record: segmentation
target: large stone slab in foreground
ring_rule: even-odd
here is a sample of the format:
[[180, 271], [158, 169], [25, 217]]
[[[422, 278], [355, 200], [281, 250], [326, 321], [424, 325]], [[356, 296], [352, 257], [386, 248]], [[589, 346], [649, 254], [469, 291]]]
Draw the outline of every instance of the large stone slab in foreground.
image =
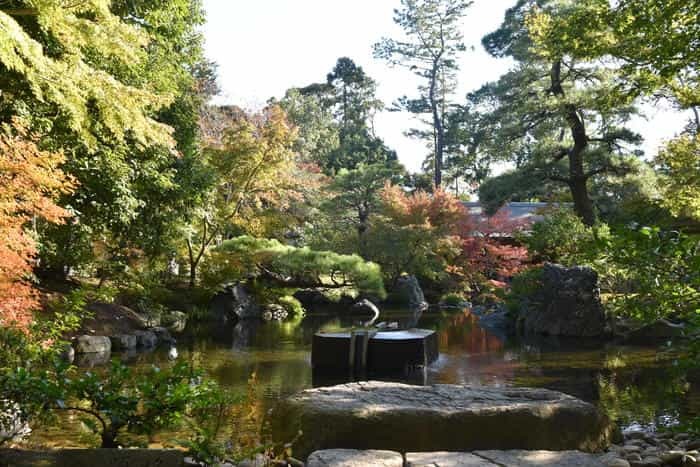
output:
[[483, 458], [470, 453], [454, 452], [446, 452], [432, 452], [406, 453], [406, 467], [433, 467], [437, 466], [442, 467], [497, 467], [495, 464]]
[[275, 409], [272, 419], [273, 438], [278, 441], [289, 442], [300, 430], [304, 433], [294, 446], [295, 456], [304, 457], [316, 450], [332, 448], [383, 449], [402, 452], [441, 451], [504, 450], [510, 449], [598, 451], [608, 446], [613, 432], [612, 424], [592, 405], [562, 393], [543, 389], [472, 387], [449, 385], [420, 386], [383, 382], [360, 382], [303, 391], [281, 402]]
[[330, 449], [313, 452], [309, 457], [306, 464], [307, 467], [325, 467], [329, 466], [338, 467], [404, 467], [403, 456], [399, 453], [383, 450], [363, 450], [343, 449]]

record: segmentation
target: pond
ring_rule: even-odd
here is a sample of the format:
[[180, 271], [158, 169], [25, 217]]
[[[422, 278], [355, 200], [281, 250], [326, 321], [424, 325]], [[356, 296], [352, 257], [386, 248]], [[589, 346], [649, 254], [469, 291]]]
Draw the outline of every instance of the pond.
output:
[[[700, 414], [700, 378], [690, 383], [678, 367], [677, 356], [662, 347], [621, 346], [603, 342], [549, 338], [533, 340], [518, 340], [496, 335], [478, 327], [478, 318], [467, 310], [449, 312], [429, 312], [420, 317], [418, 327], [436, 330], [439, 337], [440, 357], [432, 366], [409, 374], [385, 376], [370, 375], [371, 379], [387, 379], [416, 384], [440, 383], [501, 386], [536, 386], [562, 391], [598, 405], [624, 428], [639, 425], [650, 428], [677, 423], [688, 417]], [[263, 413], [280, 398], [305, 388], [349, 381], [350, 377], [314, 375], [310, 363], [311, 339], [316, 331], [342, 328], [353, 324], [353, 318], [329, 314], [311, 315], [297, 322], [270, 322], [246, 321], [227, 327], [201, 327], [180, 338], [178, 346], [179, 358], [194, 362], [206, 368], [209, 374], [225, 386], [243, 392], [248, 390], [250, 377], [255, 374], [253, 407]], [[93, 441], [75, 417], [64, 417], [59, 427], [37, 430], [31, 439], [32, 444], [55, 446], [73, 446], [90, 445]], [[167, 351], [131, 355], [129, 361], [135, 366], [168, 365]], [[169, 440], [186, 438], [187, 433], [162, 433], [150, 441], [152, 445], [167, 445]], [[409, 322], [413, 317], [405, 312], [383, 313], [382, 319]]]

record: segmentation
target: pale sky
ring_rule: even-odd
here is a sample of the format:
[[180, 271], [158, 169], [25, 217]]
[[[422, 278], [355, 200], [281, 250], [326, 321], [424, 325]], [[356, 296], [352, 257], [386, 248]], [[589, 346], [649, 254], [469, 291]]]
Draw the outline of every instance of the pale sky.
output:
[[[219, 84], [223, 92], [217, 103], [235, 104], [250, 109], [261, 108], [270, 97], [282, 97], [287, 89], [323, 81], [339, 57], [347, 56], [363, 67], [366, 73], [378, 82], [378, 97], [388, 105], [402, 95], [414, 95], [418, 81], [408, 70], [390, 68], [385, 62], [372, 58], [372, 45], [384, 36], [400, 38], [401, 30], [393, 22], [393, 9], [399, 7], [400, 0], [204, 0], [208, 21], [204, 30], [207, 56], [219, 65]], [[475, 48], [463, 54], [456, 99], [463, 102], [466, 93], [489, 81], [496, 79], [512, 65], [508, 60], [496, 59], [488, 55], [480, 45], [481, 37], [499, 27], [506, 9], [514, 4], [516, 0], [475, 0], [464, 21], [465, 45]], [[411, 171], [418, 171], [427, 151], [423, 142], [405, 137], [403, 132], [417, 123], [411, 114], [383, 112], [376, 117], [376, 130], [389, 146], [397, 151], [400, 161]], [[682, 125], [683, 119], [678, 115], [664, 110], [650, 109], [647, 120], [637, 119], [633, 129], [646, 136], [645, 151], [653, 153], [664, 138], [671, 137]]]

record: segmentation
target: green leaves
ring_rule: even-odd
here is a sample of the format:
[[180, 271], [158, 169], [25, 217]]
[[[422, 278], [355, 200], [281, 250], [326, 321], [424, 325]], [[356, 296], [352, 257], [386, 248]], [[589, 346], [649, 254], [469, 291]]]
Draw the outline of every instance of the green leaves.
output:
[[263, 281], [271, 287], [294, 288], [308, 288], [313, 287], [329, 289], [345, 288], [380, 297], [385, 297], [381, 271], [377, 264], [365, 261], [357, 255], [343, 255], [328, 251], [317, 251], [307, 248], [299, 248], [283, 244], [273, 239], [260, 239], [247, 236], [241, 236], [224, 242], [215, 251], [207, 262], [206, 281], [215, 286], [243, 279], [247, 277]]

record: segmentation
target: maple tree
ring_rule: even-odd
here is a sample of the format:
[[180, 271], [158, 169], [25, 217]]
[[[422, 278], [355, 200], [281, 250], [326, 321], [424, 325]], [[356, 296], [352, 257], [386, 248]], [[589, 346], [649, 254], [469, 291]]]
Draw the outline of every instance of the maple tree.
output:
[[302, 201], [307, 190], [317, 181], [311, 168], [299, 161], [293, 149], [297, 136], [296, 129], [288, 122], [285, 111], [278, 105], [271, 105], [258, 114], [247, 114], [239, 110], [226, 112], [205, 122], [204, 134], [209, 136], [205, 153], [207, 164], [213, 175], [215, 182], [205, 201], [188, 227], [186, 234], [186, 244], [190, 270], [190, 285], [194, 286], [196, 282], [196, 271], [202, 259], [212, 245], [242, 233], [266, 234], [270, 232], [266, 224], [279, 218], [280, 213], [289, 213], [294, 204]]
[[451, 272], [473, 282], [473, 274], [477, 273], [490, 281], [493, 286], [504, 287], [506, 282], [525, 268], [529, 257], [527, 248], [514, 242], [506, 241], [530, 225], [528, 221], [511, 217], [508, 207], [503, 207], [491, 216], [482, 216], [478, 214], [471, 214], [465, 218], [461, 233], [461, 252], [460, 257], [451, 268]]
[[69, 215], [66, 210], [56, 205], [54, 200], [58, 195], [69, 192], [74, 185], [70, 177], [64, 174], [59, 167], [64, 160], [63, 155], [41, 150], [37, 145], [36, 137], [30, 134], [19, 123], [0, 127], [0, 237], [4, 239], [0, 244], [0, 325], [11, 325], [26, 328], [31, 321], [31, 313], [38, 305], [36, 294], [27, 278], [32, 272], [36, 250], [35, 240], [28, 228], [29, 222], [39, 217], [53, 223], [63, 222]]

